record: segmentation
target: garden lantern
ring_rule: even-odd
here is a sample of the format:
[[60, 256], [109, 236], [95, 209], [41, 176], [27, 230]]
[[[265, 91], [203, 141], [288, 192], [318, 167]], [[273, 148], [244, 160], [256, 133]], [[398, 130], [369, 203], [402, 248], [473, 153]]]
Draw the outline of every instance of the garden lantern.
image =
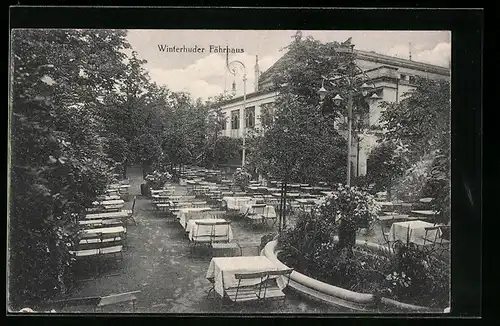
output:
[[338, 93], [333, 99], [335, 105], [340, 105], [343, 99]]
[[365, 83], [363, 83], [361, 87], [362, 95], [365, 96], [367, 95], [370, 90], [374, 88], [374, 86], [373, 85], [369, 85]]
[[327, 92], [328, 93], [326, 89], [322, 86], [318, 91], [319, 97], [320, 95], [320, 100], [323, 101], [326, 96]]

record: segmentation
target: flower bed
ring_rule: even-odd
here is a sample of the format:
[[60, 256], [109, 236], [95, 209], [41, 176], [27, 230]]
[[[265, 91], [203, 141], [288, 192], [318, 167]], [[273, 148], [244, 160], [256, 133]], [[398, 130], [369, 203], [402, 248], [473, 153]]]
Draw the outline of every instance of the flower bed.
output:
[[[329, 285], [346, 292], [351, 299], [373, 304], [379, 298], [385, 297], [384, 302], [390, 304], [391, 300], [405, 302], [416, 307], [427, 307], [441, 311], [449, 305], [449, 265], [411, 244], [399, 244], [394, 252], [390, 252], [381, 246], [356, 240], [356, 230], [372, 223], [377, 213], [377, 209], [372, 196], [355, 187], [338, 185], [336, 191], [312, 212], [301, 214], [293, 228], [286, 229], [280, 235], [278, 240], [280, 252], [279, 259], [288, 266], [322, 284]], [[359, 300], [359, 295], [368, 296]]]
[[[343, 251], [335, 258], [326, 260], [324, 257], [318, 260], [309, 258], [301, 259], [291, 249], [281, 248], [276, 258], [297, 272], [320, 282], [363, 295], [373, 294], [366, 299], [366, 304], [372, 303], [376, 304], [378, 298], [383, 298], [382, 304], [412, 310], [433, 310], [440, 311], [449, 305], [449, 277], [448, 266], [443, 262], [427, 257], [422, 262], [422, 266], [413, 266], [413, 268], [422, 269], [421, 273], [402, 270], [400, 266], [402, 263], [397, 256], [391, 256], [388, 252], [384, 252], [379, 245], [358, 240], [356, 245], [353, 249], [353, 255], [349, 257]], [[334, 244], [329, 244], [318, 249], [318, 251], [327, 250], [335, 252]]]

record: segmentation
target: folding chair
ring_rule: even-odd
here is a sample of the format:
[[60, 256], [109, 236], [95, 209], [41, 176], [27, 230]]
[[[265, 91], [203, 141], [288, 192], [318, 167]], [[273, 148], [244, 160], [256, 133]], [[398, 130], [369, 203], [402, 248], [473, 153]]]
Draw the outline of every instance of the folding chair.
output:
[[122, 303], [129, 303], [129, 301], [132, 305], [132, 312], [135, 312], [135, 305], [137, 300], [137, 296], [142, 292], [140, 291], [134, 291], [132, 292], [123, 293], [117, 294], [113, 294], [106, 296], [104, 296], [100, 297], [100, 300], [96, 307], [100, 309], [101, 313], [103, 309], [103, 308], [107, 306], [114, 305]]
[[209, 212], [208, 210], [206, 216], [210, 218], [217, 219], [223, 219], [226, 213], [226, 211], [215, 211], [210, 210]]
[[126, 211], [128, 215], [126, 219], [125, 220], [125, 225], [127, 225], [129, 220], [133, 221], [134, 225], [137, 225], [137, 223], [133, 216], [134, 214], [136, 202], [136, 197], [138, 196], [134, 196], [133, 204], [132, 205], [132, 209], [130, 210], [125, 210], [125, 213]]

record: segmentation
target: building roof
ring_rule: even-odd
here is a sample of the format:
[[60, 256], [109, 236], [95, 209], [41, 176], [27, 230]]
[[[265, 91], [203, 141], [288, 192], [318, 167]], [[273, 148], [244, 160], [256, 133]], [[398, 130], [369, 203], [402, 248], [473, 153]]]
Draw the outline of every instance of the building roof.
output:
[[[445, 75], [450, 75], [450, 69], [445, 67], [431, 64], [414, 61], [402, 58], [395, 57], [382, 54], [372, 51], [354, 50], [357, 60], [364, 60], [379, 63], [383, 65], [389, 65], [408, 68], [428, 72]], [[288, 53], [287, 51], [282, 57], [275, 62], [272, 66], [262, 73], [259, 79], [259, 85], [269, 82], [275, 71], [281, 69], [285, 63]]]
[[[274, 91], [266, 89], [263, 89], [258, 91], [246, 94], [246, 98], [247, 100], [250, 99], [257, 97], [261, 95], [268, 94], [274, 92]], [[223, 106], [234, 103], [240, 102], [243, 100], [243, 96], [239, 96], [230, 99], [222, 103]]]

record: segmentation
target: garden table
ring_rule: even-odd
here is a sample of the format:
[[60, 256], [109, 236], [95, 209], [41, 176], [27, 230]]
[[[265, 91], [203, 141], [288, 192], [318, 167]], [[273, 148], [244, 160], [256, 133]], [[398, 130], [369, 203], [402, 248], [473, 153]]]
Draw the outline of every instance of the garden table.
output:
[[89, 220], [81, 220], [78, 222], [80, 226], [81, 225], [121, 225], [124, 223], [119, 219], [93, 219]]
[[411, 213], [426, 217], [431, 217], [439, 214], [439, 212], [438, 211], [428, 210], [412, 210]]
[[[217, 292], [222, 298], [224, 294], [223, 283], [225, 289], [236, 287], [238, 283], [234, 276], [235, 273], [247, 273], [273, 271], [282, 270], [277, 265], [265, 256], [241, 256], [237, 257], [216, 257], [211, 260], [205, 277], [210, 280], [214, 280], [214, 287], [216, 294]], [[240, 286], [259, 284], [260, 280], [251, 279], [249, 280], [241, 280]], [[222, 271], [224, 276], [224, 280], [222, 280]]]
[[198, 236], [208, 236], [212, 235], [217, 236], [224, 236], [227, 234], [230, 242], [233, 238], [233, 234], [232, 229], [230, 225], [215, 225], [214, 229], [215, 233], [212, 234], [212, 230], [213, 226], [207, 225], [197, 225], [196, 222], [198, 221], [202, 221], [206, 223], [216, 224], [218, 222], [226, 222], [226, 219], [190, 219], [186, 224], [185, 230], [188, 234], [189, 240], [193, 240], [193, 234], [196, 234]]
[[[398, 240], [404, 243], [409, 242], [420, 244], [422, 242], [421, 239], [426, 236], [432, 239], [440, 237], [441, 233], [440, 229], [429, 231], [426, 235], [426, 228], [435, 226], [434, 224], [427, 222], [419, 220], [412, 221], [398, 222], [392, 224], [389, 232], [388, 241], [396, 241]], [[437, 236], [435, 232], [439, 232]]]
[[106, 200], [101, 202], [101, 205], [115, 205], [122, 204], [122, 206], [125, 202], [123, 200], [119, 199], [115, 200]]
[[[240, 209], [240, 213], [245, 214], [245, 213], [254, 214], [256, 209], [257, 208], [263, 206], [261, 205], [257, 205], [252, 203], [250, 204], [244, 204]], [[262, 214], [263, 214], [265, 218], [276, 218], [276, 213], [274, 207], [270, 205], [266, 205]]]
[[120, 212], [97, 213], [99, 214], [87, 214], [85, 218], [88, 219], [105, 219], [120, 218], [124, 218], [128, 217], [129, 214], [128, 213], [123, 211], [119, 211]]
[[244, 205], [249, 203], [253, 203], [255, 199], [251, 197], [223, 197], [223, 201], [225, 201], [227, 205], [227, 208], [233, 210], [238, 210]]
[[209, 207], [190, 207], [188, 208], [181, 208], [178, 213], [179, 222], [183, 228], [186, 228], [187, 223], [191, 218], [194, 214], [202, 212], [210, 211], [212, 209]]
[[98, 234], [98, 233], [102, 234], [119, 233], [124, 232], [127, 230], [122, 226], [118, 226], [116, 227], [106, 227], [100, 228], [86, 229], [83, 231], [87, 234]]
[[106, 195], [98, 197], [98, 200], [104, 201], [115, 200], [120, 200], [121, 198], [120, 196], [116, 195]]

